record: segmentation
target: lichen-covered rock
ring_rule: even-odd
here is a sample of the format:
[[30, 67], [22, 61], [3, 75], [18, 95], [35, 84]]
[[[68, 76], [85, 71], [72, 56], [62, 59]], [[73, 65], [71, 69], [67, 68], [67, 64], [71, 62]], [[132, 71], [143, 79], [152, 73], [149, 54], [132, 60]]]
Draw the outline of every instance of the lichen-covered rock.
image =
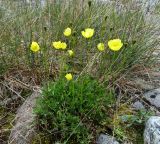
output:
[[155, 89], [145, 93], [144, 96], [145, 99], [151, 103], [151, 105], [156, 106], [154, 107], [160, 108], [160, 88], [156, 89]]
[[100, 136], [98, 138], [96, 143], [99, 144], [118, 144], [120, 143], [116, 141], [114, 137], [110, 136], [107, 134], [100, 134]]
[[147, 120], [146, 125], [144, 133], [144, 144], [160, 144], [160, 117], [156, 116], [151, 116], [153, 117], [150, 117], [148, 121]]
[[27, 144], [31, 143], [33, 136], [34, 138], [35, 132], [35, 125], [34, 127], [33, 122], [35, 117], [33, 113], [33, 107], [34, 107], [36, 102], [36, 98], [40, 95], [40, 93], [37, 89], [30, 97], [29, 96], [23, 104], [17, 111], [16, 117], [14, 121], [13, 128], [12, 127], [8, 143], [11, 144]]

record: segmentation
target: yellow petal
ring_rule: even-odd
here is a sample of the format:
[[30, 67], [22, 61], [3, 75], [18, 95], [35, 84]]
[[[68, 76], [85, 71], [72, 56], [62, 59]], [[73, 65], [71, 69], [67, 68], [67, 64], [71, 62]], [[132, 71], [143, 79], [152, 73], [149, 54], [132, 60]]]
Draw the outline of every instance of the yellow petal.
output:
[[61, 41], [56, 41], [58, 42], [53, 42], [53, 47], [56, 49], [60, 49], [61, 47]]
[[61, 48], [64, 49], [68, 48], [67, 47], [67, 44], [64, 42], [61, 43]]

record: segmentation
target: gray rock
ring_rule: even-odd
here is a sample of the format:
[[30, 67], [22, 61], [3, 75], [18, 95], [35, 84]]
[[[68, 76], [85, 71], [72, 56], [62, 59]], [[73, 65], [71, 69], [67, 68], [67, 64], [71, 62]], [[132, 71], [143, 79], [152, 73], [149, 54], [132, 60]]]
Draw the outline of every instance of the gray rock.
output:
[[146, 125], [144, 133], [144, 144], [160, 144], [160, 117], [156, 116], [151, 116], [153, 117], [150, 117], [146, 124]]
[[33, 113], [33, 108], [35, 105], [36, 99], [40, 94], [41, 93], [37, 90], [29, 97], [26, 100], [23, 104], [17, 111], [16, 117], [14, 121], [13, 128], [12, 127], [8, 143], [11, 144], [27, 144], [31, 143], [33, 136], [34, 138], [35, 132], [35, 127], [33, 123], [35, 117]]
[[158, 108], [160, 108], [160, 88], [156, 89], [155, 89], [148, 92], [144, 94], [144, 98], [148, 101], [154, 106]]
[[139, 101], [136, 101], [133, 105], [132, 104], [133, 108], [137, 109], [135, 110], [145, 109], [144, 105]]
[[98, 138], [97, 142], [95, 143], [100, 144], [118, 144], [120, 143], [116, 141], [114, 137], [110, 136], [107, 134], [100, 134], [100, 136]]

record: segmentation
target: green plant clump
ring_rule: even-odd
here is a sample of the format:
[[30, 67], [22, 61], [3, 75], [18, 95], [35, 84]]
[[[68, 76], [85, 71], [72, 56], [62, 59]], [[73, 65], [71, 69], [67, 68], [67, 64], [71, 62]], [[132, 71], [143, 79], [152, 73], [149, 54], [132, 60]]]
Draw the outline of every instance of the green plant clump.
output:
[[107, 116], [106, 112], [108, 107], [114, 103], [114, 92], [106, 92], [104, 88], [95, 80], [89, 77], [85, 77], [79, 80], [66, 82], [64, 79], [60, 79], [54, 82], [50, 83], [46, 86], [43, 89], [42, 97], [38, 98], [37, 105], [35, 111], [38, 117], [38, 123], [45, 132], [50, 133], [51, 137], [50, 141], [54, 142], [69, 143], [83, 143], [87, 144], [93, 141], [93, 137], [96, 133], [93, 132], [94, 127], [99, 127], [104, 119], [105, 121]]

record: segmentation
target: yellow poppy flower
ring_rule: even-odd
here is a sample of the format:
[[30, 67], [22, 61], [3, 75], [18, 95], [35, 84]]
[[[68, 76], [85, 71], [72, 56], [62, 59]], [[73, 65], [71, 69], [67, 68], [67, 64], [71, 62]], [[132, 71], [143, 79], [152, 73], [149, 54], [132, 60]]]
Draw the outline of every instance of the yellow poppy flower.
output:
[[105, 49], [104, 43], [99, 43], [97, 46], [98, 50], [100, 51], [104, 51]]
[[110, 40], [108, 43], [109, 48], [114, 51], [117, 51], [121, 49], [123, 45], [123, 44], [120, 39], [112, 39], [114, 40]]
[[53, 42], [53, 47], [56, 49], [60, 49], [61, 47], [61, 41], [57, 41], [59, 42]]
[[86, 30], [81, 32], [83, 37], [87, 38], [91, 38], [92, 37], [94, 33], [94, 29], [88, 28], [86, 29], [84, 29]]
[[64, 31], [64, 35], [67, 37], [71, 35], [72, 31], [71, 28], [66, 28]]
[[61, 49], [66, 49], [67, 45], [65, 42], [62, 42], [61, 45]]
[[30, 49], [34, 52], [38, 52], [40, 49], [40, 48], [37, 42], [32, 42]]
[[68, 50], [68, 52], [69, 56], [73, 56], [74, 54], [75, 53], [71, 50]]
[[59, 42], [53, 42], [53, 47], [56, 49], [66, 49], [67, 45], [65, 42], [57, 41]]
[[69, 81], [73, 79], [72, 75], [73, 74], [69, 73], [65, 75], [65, 78]]

